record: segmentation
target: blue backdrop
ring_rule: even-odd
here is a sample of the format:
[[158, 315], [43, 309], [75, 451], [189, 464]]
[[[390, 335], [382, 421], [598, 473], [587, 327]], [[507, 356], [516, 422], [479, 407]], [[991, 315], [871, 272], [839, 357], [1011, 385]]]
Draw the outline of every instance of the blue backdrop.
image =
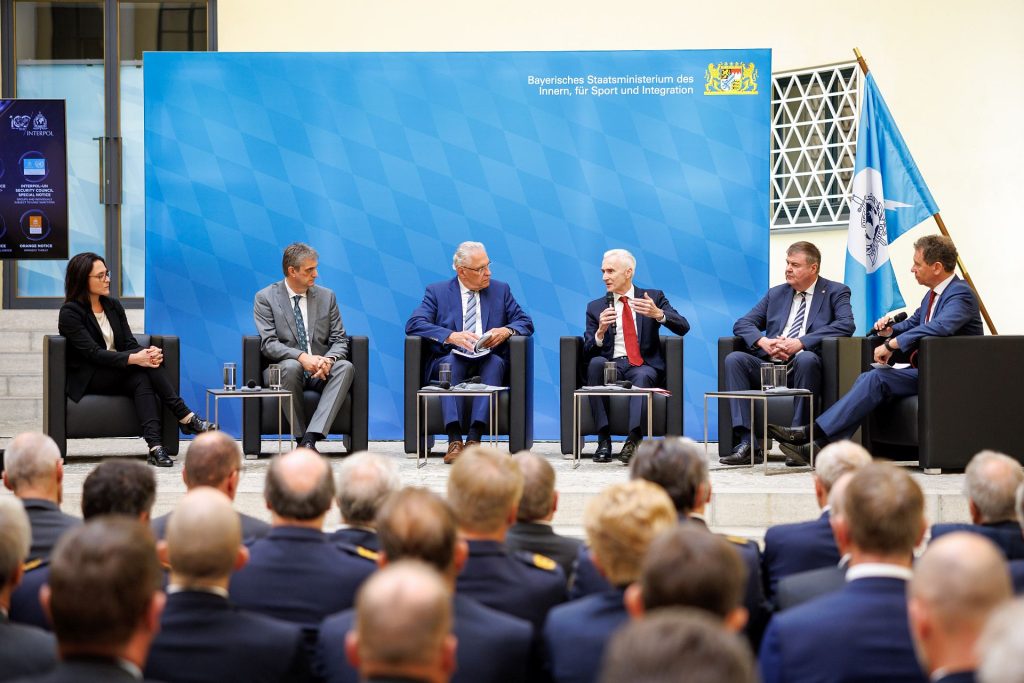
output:
[[[320, 251], [320, 283], [336, 291], [347, 332], [370, 336], [370, 439], [401, 439], [404, 324], [428, 283], [452, 277], [451, 254], [462, 240], [484, 241], [493, 264], [493, 277], [507, 282], [536, 325], [535, 438], [558, 438], [558, 337], [583, 333], [585, 303], [604, 294], [598, 266], [605, 249], [623, 247], [637, 255], [637, 284], [660, 288], [693, 326], [686, 338], [686, 433], [702, 436], [701, 397], [716, 385], [716, 340], [763, 295], [768, 283], [770, 107], [770, 50], [712, 50], [704, 51], [284, 54], [206, 53], [146, 53], [145, 60], [146, 237], [146, 331], [179, 334], [182, 352], [182, 395], [191, 406], [202, 407], [205, 388], [219, 384], [223, 361], [240, 361], [242, 334], [253, 334], [252, 299], [256, 290], [281, 277], [281, 251], [291, 241], [305, 241]], [[237, 406], [222, 422], [237, 431]]]

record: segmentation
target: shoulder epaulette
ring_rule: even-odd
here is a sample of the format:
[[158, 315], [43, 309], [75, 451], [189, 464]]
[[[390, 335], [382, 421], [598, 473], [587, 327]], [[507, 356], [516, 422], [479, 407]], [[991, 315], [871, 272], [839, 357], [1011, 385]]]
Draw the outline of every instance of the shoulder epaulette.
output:
[[724, 538], [729, 541], [737, 545], [746, 546], [752, 543], [750, 540], [739, 536], [729, 535], [725, 535]]
[[357, 557], [376, 563], [380, 554], [363, 546], [346, 543], [336, 543], [336, 546], [344, 552]]
[[48, 562], [42, 558], [37, 558], [23, 563], [23, 571], [27, 572], [38, 568], [42, 566]]
[[558, 565], [554, 560], [544, 555], [536, 553], [531, 553], [527, 551], [515, 552], [515, 557], [530, 566], [546, 571], [555, 571]]

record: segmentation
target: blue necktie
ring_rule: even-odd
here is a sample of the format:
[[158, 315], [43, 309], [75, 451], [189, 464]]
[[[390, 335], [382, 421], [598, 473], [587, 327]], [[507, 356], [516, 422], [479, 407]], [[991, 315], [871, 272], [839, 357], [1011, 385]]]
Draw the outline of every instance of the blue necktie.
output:
[[301, 299], [301, 295], [296, 295], [292, 297], [294, 301], [294, 314], [297, 331], [297, 339], [300, 349], [306, 352], [309, 352], [308, 340], [304, 320], [299, 303]]
[[798, 337], [804, 322], [806, 307], [806, 292], [799, 292], [801, 299], [795, 318], [786, 336], [789, 338], [794, 338]]
[[471, 332], [475, 332], [477, 317], [477, 305], [474, 291], [467, 291], [467, 300], [466, 311], [464, 319], [464, 326], [463, 331]]

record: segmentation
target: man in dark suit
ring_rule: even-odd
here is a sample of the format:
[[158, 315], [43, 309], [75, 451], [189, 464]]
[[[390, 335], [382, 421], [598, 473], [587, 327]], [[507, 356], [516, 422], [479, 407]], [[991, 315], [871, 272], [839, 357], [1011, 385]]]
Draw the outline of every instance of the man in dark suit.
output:
[[[230, 500], [234, 500], [238, 489], [242, 463], [242, 454], [236, 441], [221, 431], [202, 433], [194, 439], [188, 448], [182, 474], [187, 491], [202, 486], [215, 488], [225, 494]], [[268, 534], [271, 526], [262, 520], [239, 512], [238, 515], [241, 523], [243, 542], [248, 545]], [[161, 541], [165, 536], [169, 513], [152, 520], [151, 527], [156, 538]]]
[[[348, 359], [349, 346], [334, 292], [314, 284], [318, 276], [318, 253], [309, 246], [301, 243], [294, 243], [285, 248], [282, 263], [285, 278], [259, 291], [254, 300], [254, 317], [264, 357], [280, 366], [282, 388], [291, 392], [294, 421], [291, 425], [292, 433], [300, 446], [315, 449], [315, 444], [327, 435], [354, 379], [354, 367]], [[322, 395], [311, 418], [305, 415], [303, 391], [309, 387]], [[264, 386], [269, 384], [269, 370], [264, 372]]]
[[908, 625], [906, 594], [914, 548], [925, 534], [924, 499], [920, 488], [906, 471], [886, 463], [873, 463], [852, 474], [833, 522], [841, 551], [848, 551], [851, 557], [846, 584], [841, 590], [774, 616], [761, 643], [759, 662], [764, 683], [820, 681], [826, 671], [828, 680], [924, 683], [927, 679], [916, 659]]
[[371, 452], [361, 452], [346, 457], [340, 466], [337, 477], [337, 501], [343, 526], [330, 535], [331, 540], [343, 545], [375, 553], [380, 550], [376, 528], [376, 518], [381, 506], [390, 495], [401, 488], [397, 462], [392, 458]]
[[940, 683], [963, 683], [974, 680], [974, 672], [978, 665], [977, 642], [986, 623], [993, 612], [1012, 597], [1010, 581], [1006, 571], [1006, 560], [994, 544], [978, 535], [965, 532], [955, 532], [929, 544], [927, 551], [916, 561], [908, 592], [908, 609], [910, 628], [920, 662], [933, 681]]
[[558, 505], [558, 493], [555, 489], [555, 471], [545, 457], [525, 451], [514, 456], [524, 477], [523, 495], [517, 511], [517, 522], [507, 531], [506, 544], [511, 551], [536, 553], [551, 558], [561, 566], [568, 580], [571, 576], [576, 555], [581, 545], [581, 541], [556, 534], [552, 527], [552, 520]]
[[[409, 487], [392, 495], [381, 509], [378, 525], [382, 546], [379, 566], [384, 567], [391, 563], [411, 559], [421, 560], [439, 571], [452, 592], [453, 632], [457, 639], [456, 669], [452, 679], [455, 683], [514, 683], [528, 680], [527, 664], [529, 660], [532, 628], [528, 622], [489, 608], [455, 591], [456, 577], [464, 566], [468, 553], [466, 541], [458, 538], [455, 517], [447, 503], [437, 495], [425, 489]], [[320, 630], [317, 652], [319, 668], [328, 683], [357, 683], [359, 674], [344, 657], [345, 636], [354, 627], [355, 609], [325, 618]]]
[[328, 461], [312, 450], [301, 448], [273, 459], [268, 470], [264, 494], [272, 519], [272, 529], [268, 535], [252, 544], [249, 563], [232, 576], [229, 592], [238, 607], [314, 628], [325, 616], [352, 607], [358, 586], [376, 569], [373, 561], [359, 555], [354, 548], [345, 548], [333, 543], [322, 531], [324, 519], [332, 504], [334, 482]]
[[59, 538], [64, 532], [81, 524], [81, 520], [60, 511], [63, 494], [63, 466], [59, 450], [55, 442], [47, 435], [35, 432], [25, 432], [15, 437], [7, 447], [4, 459], [3, 479], [5, 487], [21, 500], [29, 519], [32, 530], [32, 543], [28, 558], [29, 562], [46, 560]]
[[[817, 247], [810, 242], [800, 241], [788, 247], [785, 273], [786, 283], [772, 288], [748, 313], [735, 322], [733, 332], [747, 344], [747, 350], [731, 352], [725, 359], [725, 385], [728, 390], [760, 389], [760, 364], [773, 361], [788, 364], [789, 387], [814, 391], [817, 400], [821, 385], [821, 341], [827, 337], [849, 337], [856, 328], [850, 301], [851, 291], [846, 285], [819, 277], [821, 255]], [[749, 401], [730, 400], [735, 448], [732, 454], [720, 459], [723, 465], [743, 465], [751, 462], [751, 449], [755, 449], [754, 462], [763, 462], [762, 449], [751, 435]], [[808, 404], [806, 400], [796, 400], [792, 426], [806, 425], [808, 421]]]
[[639, 577], [641, 564], [651, 542], [659, 533], [675, 526], [677, 521], [674, 507], [664, 489], [652, 483], [640, 479], [609, 486], [588, 501], [584, 515], [584, 524], [594, 564], [611, 585], [609, 589], [553, 608], [548, 616], [543, 633], [548, 672], [556, 683], [593, 681], [597, 679], [605, 646], [614, 631], [629, 620], [623, 599], [626, 588]]
[[160, 589], [162, 574], [151, 533], [139, 521], [120, 516], [105, 516], [69, 531], [58, 544], [52, 556], [50, 582], [42, 591], [42, 601], [53, 622], [61, 661], [51, 673], [22, 680], [38, 683], [132, 683], [141, 679], [150, 645], [158, 630], [165, 597]]
[[[601, 266], [602, 278], [607, 291], [606, 295], [587, 304], [584, 337], [584, 356], [588, 358], [587, 383], [591, 387], [604, 384], [605, 362], [615, 362], [617, 378], [627, 380], [637, 387], [651, 387], [664, 384], [665, 361], [661, 350], [660, 333], [662, 326], [681, 336], [686, 334], [690, 327], [688, 321], [673, 308], [661, 290], [637, 288], [633, 282], [636, 265], [635, 257], [625, 249], [612, 249], [604, 254]], [[607, 413], [608, 397], [591, 397], [590, 404], [598, 436], [598, 446], [593, 458], [594, 462], [611, 462], [611, 440]], [[628, 463], [641, 439], [641, 425], [646, 407], [640, 396], [629, 399], [629, 432], [618, 457], [624, 464]]]
[[778, 582], [784, 577], [821, 568], [835, 568], [840, 560], [830, 522], [829, 494], [836, 481], [845, 473], [855, 471], [871, 462], [871, 456], [861, 445], [846, 440], [828, 445], [817, 455], [813, 477], [815, 494], [818, 504], [822, 511], [820, 516], [812, 521], [772, 526], [765, 533], [762, 566], [768, 600], [773, 600]]
[[[442, 363], [450, 365], [452, 386], [478, 374], [484, 384], [497, 386], [505, 383], [508, 350], [504, 343], [513, 335], [532, 335], [533, 321], [520, 307], [514, 298], [507, 283], [491, 279], [491, 262], [483, 244], [476, 242], [462, 242], [453, 255], [454, 279], [428, 284], [423, 300], [410, 317], [406, 325], [406, 334], [423, 337], [427, 342], [425, 383], [438, 377], [438, 369]], [[445, 464], [451, 464], [464, 447], [474, 445], [489, 428], [487, 398], [473, 397], [465, 445], [462, 440], [461, 399], [441, 397], [442, 410], [449, 443], [445, 459]], [[483, 337], [480, 353], [474, 353], [474, 346]]]
[[262, 615], [240, 611], [229, 603], [228, 586], [231, 573], [248, 561], [248, 551], [242, 544], [241, 523], [228, 498], [217, 490], [201, 486], [180, 499], [167, 526], [166, 539], [157, 544], [161, 560], [171, 568], [167, 602], [160, 621], [160, 631], [151, 647], [145, 670], [146, 675], [157, 680], [239, 682], [305, 681], [311, 676], [303, 645], [303, 634], [300, 627]]
[[39, 628], [10, 622], [7, 617], [12, 593], [24, 574], [23, 563], [28, 554], [31, 534], [28, 518], [19, 501], [9, 497], [0, 497], [0, 682], [23, 676], [38, 675], [49, 671], [55, 667], [57, 662], [56, 642], [51, 634]]
[[983, 535], [995, 543], [1002, 551], [1008, 560], [1024, 560], [1024, 540], [1015, 510], [1015, 497], [1018, 489], [1024, 481], [1024, 469], [1019, 462], [1006, 455], [992, 451], [982, 451], [974, 456], [965, 469], [965, 490], [972, 524], [937, 524], [932, 526], [931, 535], [932, 541], [954, 531], [967, 531]]
[[510, 552], [505, 544], [508, 529], [516, 519], [516, 513], [523, 489], [523, 478], [515, 461], [493, 449], [479, 446], [465, 450], [452, 467], [447, 486], [448, 499], [456, 516], [461, 537], [467, 540], [469, 557], [457, 580], [457, 592], [477, 600], [484, 605], [527, 621], [539, 632], [550, 609], [566, 599], [566, 581], [561, 569], [552, 559], [536, 554]]
[[[984, 334], [977, 299], [969, 285], [955, 275], [957, 251], [951, 240], [945, 236], [930, 235], [919, 238], [914, 244], [915, 251], [912, 270], [918, 283], [930, 289], [911, 318], [891, 325], [888, 316], [879, 319], [873, 326], [886, 341], [874, 351], [875, 363], [887, 364], [897, 352], [913, 361], [920, 339], [930, 336], [975, 336]], [[918, 391], [918, 370], [914, 367], [890, 368], [873, 368], [859, 376], [851, 389], [835, 404], [815, 420], [815, 444], [809, 444], [809, 428], [769, 425], [769, 433], [781, 442], [781, 449], [798, 464], [809, 462], [811, 447], [819, 449], [830, 442], [849, 438], [873, 410], [889, 399], [915, 395]]]

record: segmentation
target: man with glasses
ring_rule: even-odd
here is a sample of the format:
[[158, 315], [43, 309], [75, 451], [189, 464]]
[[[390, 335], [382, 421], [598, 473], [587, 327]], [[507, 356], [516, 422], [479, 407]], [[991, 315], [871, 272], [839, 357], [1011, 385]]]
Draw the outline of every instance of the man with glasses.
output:
[[[491, 278], [491, 263], [483, 244], [478, 242], [462, 242], [453, 255], [454, 278], [428, 285], [422, 302], [408, 319], [405, 334], [421, 336], [427, 341], [425, 382], [438, 379], [440, 364], [449, 364], [451, 368], [451, 384], [456, 384], [468, 377], [477, 376], [487, 385], [503, 385], [508, 356], [506, 342], [512, 335], [532, 335], [533, 320], [522, 310], [512, 295], [508, 284]], [[479, 442], [482, 434], [488, 430], [488, 404], [486, 398], [458, 399], [442, 397], [442, 410], [449, 443], [444, 462], [451, 465], [463, 448]], [[461, 402], [472, 400], [469, 426], [464, 444], [462, 440]]]

